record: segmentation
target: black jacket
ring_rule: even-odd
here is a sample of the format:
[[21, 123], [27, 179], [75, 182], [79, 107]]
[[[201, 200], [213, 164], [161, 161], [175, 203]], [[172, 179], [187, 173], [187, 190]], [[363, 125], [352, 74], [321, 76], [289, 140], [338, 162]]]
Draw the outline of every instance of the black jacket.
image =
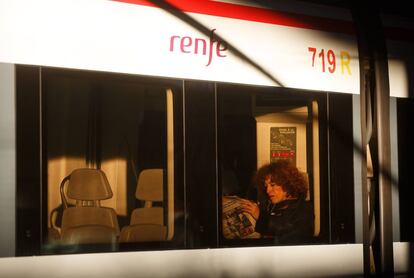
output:
[[262, 234], [262, 238], [273, 238], [275, 244], [298, 244], [309, 243], [312, 239], [314, 227], [314, 215], [311, 203], [302, 199], [290, 200], [286, 200], [280, 203], [273, 205], [268, 201], [264, 204], [260, 206], [260, 214], [256, 224], [256, 231]]

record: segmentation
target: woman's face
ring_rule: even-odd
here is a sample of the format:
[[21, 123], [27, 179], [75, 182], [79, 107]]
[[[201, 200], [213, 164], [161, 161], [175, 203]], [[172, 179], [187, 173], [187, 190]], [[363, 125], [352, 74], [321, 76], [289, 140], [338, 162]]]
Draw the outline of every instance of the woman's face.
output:
[[268, 197], [272, 204], [276, 204], [285, 200], [286, 198], [287, 200], [287, 192], [283, 190], [282, 186], [275, 184], [277, 183], [272, 182], [270, 176], [267, 176], [265, 179], [265, 189]]

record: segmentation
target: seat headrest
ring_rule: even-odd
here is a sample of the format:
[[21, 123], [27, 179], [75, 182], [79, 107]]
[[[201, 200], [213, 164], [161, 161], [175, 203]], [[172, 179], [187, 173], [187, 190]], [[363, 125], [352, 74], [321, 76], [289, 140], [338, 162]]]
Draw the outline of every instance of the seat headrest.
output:
[[77, 200], [87, 200], [90, 201], [110, 199], [113, 195], [112, 191], [106, 176], [104, 172], [98, 169], [80, 168], [82, 169], [76, 169], [71, 173], [67, 190], [67, 197]]
[[147, 201], [163, 201], [163, 169], [146, 169], [141, 172], [138, 179], [138, 183], [136, 191], [136, 198], [140, 200]]

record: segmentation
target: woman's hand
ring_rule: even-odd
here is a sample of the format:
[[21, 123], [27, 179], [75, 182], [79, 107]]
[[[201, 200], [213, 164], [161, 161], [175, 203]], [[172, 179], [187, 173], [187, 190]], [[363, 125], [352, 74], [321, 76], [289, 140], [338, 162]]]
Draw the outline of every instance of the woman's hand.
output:
[[244, 199], [240, 200], [241, 206], [243, 212], [246, 212], [253, 216], [253, 217], [256, 221], [258, 219], [260, 214], [260, 210], [257, 203]]

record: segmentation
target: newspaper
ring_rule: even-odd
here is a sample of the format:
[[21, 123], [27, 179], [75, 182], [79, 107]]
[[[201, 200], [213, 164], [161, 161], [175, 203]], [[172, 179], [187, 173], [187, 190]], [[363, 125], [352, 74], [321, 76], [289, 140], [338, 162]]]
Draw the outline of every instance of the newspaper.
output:
[[256, 238], [260, 238], [260, 234], [255, 231], [255, 226], [256, 222], [254, 218], [248, 213], [242, 212], [240, 202], [242, 199], [236, 196], [223, 196], [222, 206], [223, 216], [222, 214], [223, 230], [223, 234], [224, 238], [229, 239], [239, 239]]

